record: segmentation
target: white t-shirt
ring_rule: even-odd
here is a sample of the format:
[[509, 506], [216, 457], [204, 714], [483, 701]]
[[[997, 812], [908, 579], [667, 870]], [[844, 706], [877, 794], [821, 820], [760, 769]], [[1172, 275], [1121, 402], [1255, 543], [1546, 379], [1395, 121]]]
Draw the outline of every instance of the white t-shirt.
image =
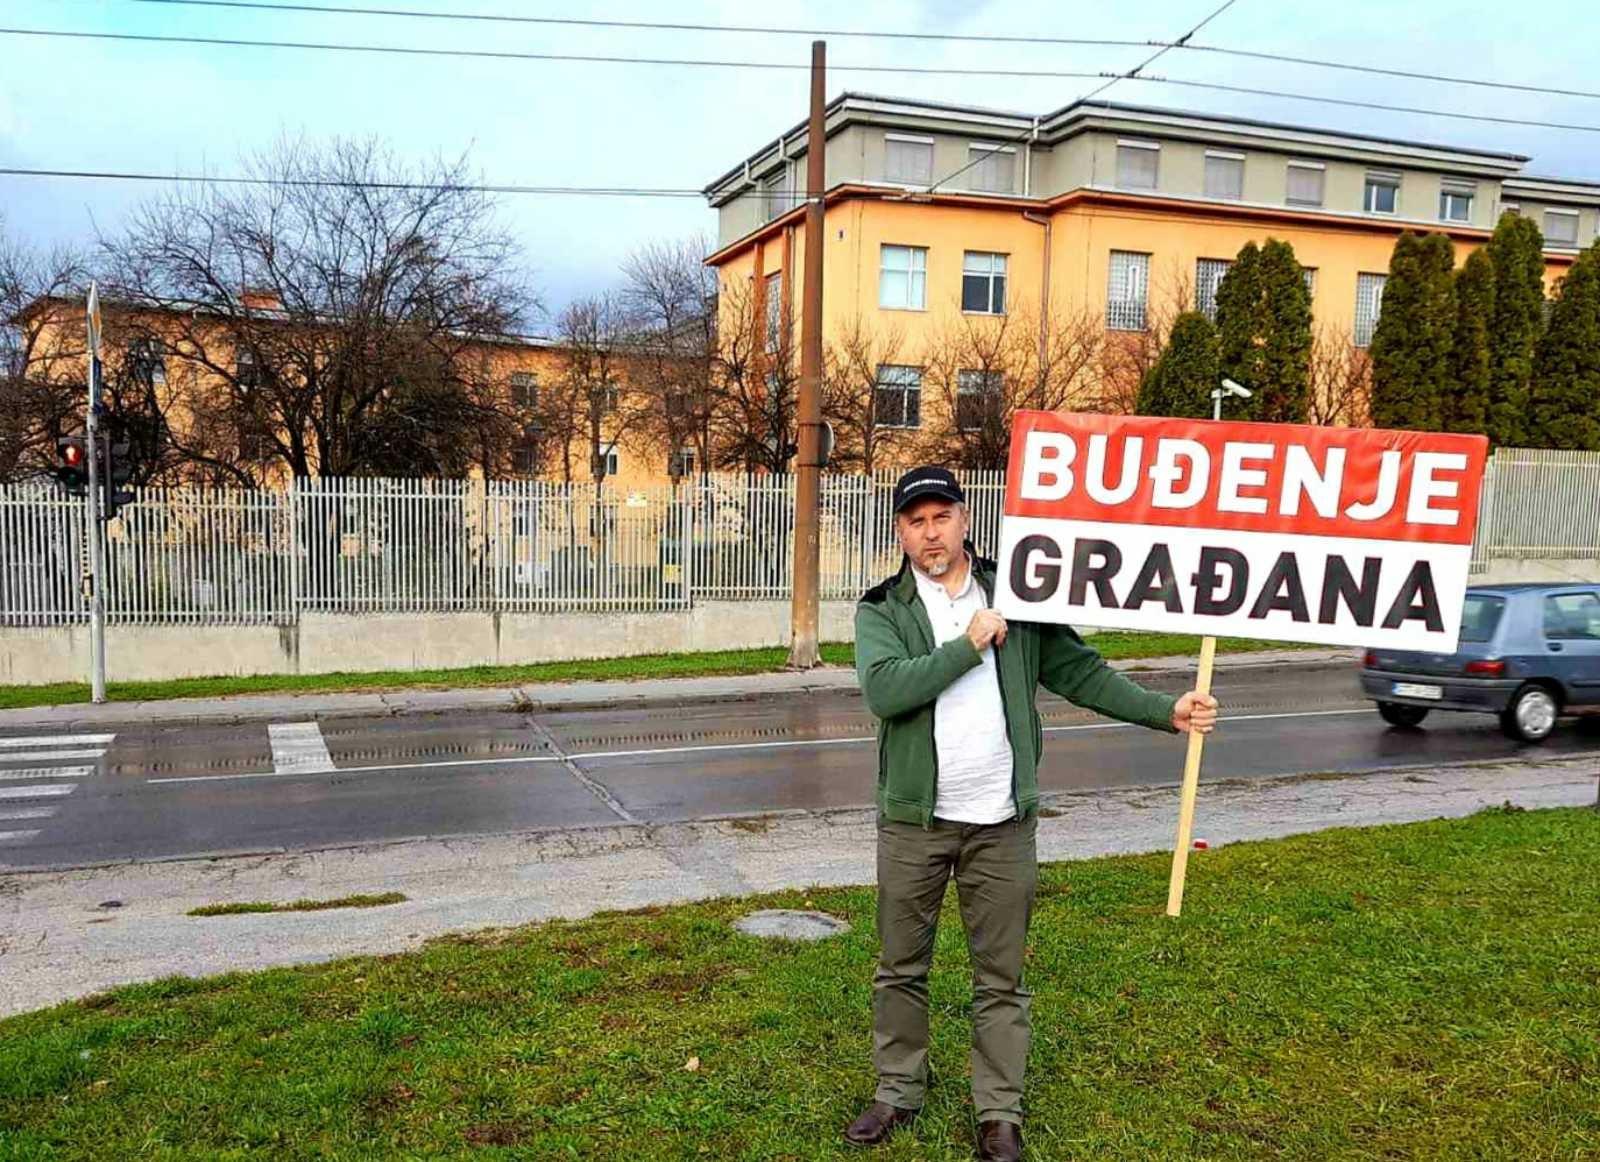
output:
[[[966, 672], [937, 696], [934, 714], [936, 752], [939, 766], [934, 815], [938, 818], [960, 823], [993, 824], [1012, 818], [1016, 812], [1012, 795], [1013, 757], [1006, 731], [1004, 708], [998, 680], [995, 652], [992, 646], [981, 651], [982, 664]], [[966, 584], [953, 599], [942, 583], [913, 566], [919, 596], [928, 614], [936, 643], [940, 645], [965, 634], [974, 614], [986, 607], [985, 594], [976, 581], [969, 560]]]

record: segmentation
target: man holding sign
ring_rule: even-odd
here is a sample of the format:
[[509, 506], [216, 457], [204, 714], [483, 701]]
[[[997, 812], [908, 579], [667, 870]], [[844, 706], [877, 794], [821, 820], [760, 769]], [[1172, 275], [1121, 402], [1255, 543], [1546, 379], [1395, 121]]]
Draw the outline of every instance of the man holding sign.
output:
[[1194, 692], [1176, 698], [1144, 689], [1111, 668], [1065, 624], [1010, 620], [992, 608], [997, 589], [996, 565], [976, 557], [968, 540], [970, 524], [962, 490], [949, 470], [923, 466], [900, 478], [894, 496], [896, 530], [904, 555], [900, 571], [864, 595], [856, 614], [856, 663], [863, 696], [880, 723], [877, 794], [880, 963], [874, 981], [874, 1060], [879, 1080], [874, 1102], [845, 1132], [853, 1144], [874, 1145], [914, 1118], [923, 1103], [927, 1081], [928, 984], [937, 920], [948, 880], [955, 876], [974, 977], [972, 1080], [980, 1159], [1020, 1159], [1023, 1079], [1029, 1040], [1029, 993], [1022, 984], [1024, 949], [1036, 878], [1037, 771], [1044, 735], [1034, 699], [1038, 685], [1115, 719], [1169, 731], [1210, 732], [1216, 721], [1216, 700]]

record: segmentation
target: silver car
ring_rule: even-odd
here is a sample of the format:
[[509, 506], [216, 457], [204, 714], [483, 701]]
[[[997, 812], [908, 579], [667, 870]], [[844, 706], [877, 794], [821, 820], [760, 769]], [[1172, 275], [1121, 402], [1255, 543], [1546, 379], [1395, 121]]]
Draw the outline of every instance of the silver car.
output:
[[1364, 655], [1361, 686], [1387, 723], [1415, 728], [1435, 709], [1497, 713], [1503, 731], [1513, 739], [1536, 743], [1548, 737], [1560, 715], [1600, 712], [1600, 584], [1529, 584], [1470, 587], [1466, 595], [1458, 650], [1451, 655], [1375, 648]]

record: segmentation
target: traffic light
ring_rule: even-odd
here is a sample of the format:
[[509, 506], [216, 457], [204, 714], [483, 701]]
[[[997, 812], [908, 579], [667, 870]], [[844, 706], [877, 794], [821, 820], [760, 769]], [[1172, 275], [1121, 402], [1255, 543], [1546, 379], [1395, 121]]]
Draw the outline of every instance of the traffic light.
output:
[[133, 465], [130, 455], [130, 443], [126, 440], [113, 443], [109, 440], [102, 440], [103, 459], [99, 481], [102, 489], [101, 517], [107, 520], [115, 518], [122, 506], [133, 502], [135, 494], [121, 487], [127, 484], [132, 475]]
[[53, 472], [56, 479], [70, 495], [81, 497], [87, 495], [88, 485], [88, 464], [86, 442], [82, 437], [68, 436], [57, 439], [57, 465]]

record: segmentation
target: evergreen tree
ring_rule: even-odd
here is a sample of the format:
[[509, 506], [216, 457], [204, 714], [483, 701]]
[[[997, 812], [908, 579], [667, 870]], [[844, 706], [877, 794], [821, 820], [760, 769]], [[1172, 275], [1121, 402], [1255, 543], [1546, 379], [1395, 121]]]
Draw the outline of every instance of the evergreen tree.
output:
[[1220, 376], [1231, 377], [1253, 391], [1253, 398], [1240, 403], [1239, 418], [1281, 422], [1306, 422], [1309, 409], [1310, 356], [1312, 345], [1311, 305], [1303, 271], [1289, 243], [1269, 238], [1262, 247], [1248, 242], [1220, 283], [1216, 295]]
[[1379, 427], [1437, 431], [1442, 422], [1441, 404], [1452, 374], [1451, 350], [1456, 318], [1453, 287], [1454, 247], [1442, 233], [1419, 238], [1407, 230], [1396, 243], [1383, 293], [1382, 308], [1370, 348], [1373, 387], [1371, 408], [1373, 423]]
[[1202, 312], [1184, 312], [1174, 321], [1166, 348], [1141, 381], [1136, 406], [1138, 414], [1193, 418], [1208, 418], [1212, 415], [1211, 393], [1220, 383], [1219, 356], [1217, 329]]
[[1489, 334], [1490, 358], [1490, 394], [1487, 433], [1495, 444], [1513, 446], [1526, 439], [1527, 397], [1535, 353], [1544, 324], [1544, 278], [1543, 237], [1536, 223], [1513, 212], [1503, 215], [1486, 249], [1493, 267], [1495, 287], [1494, 308]]
[[1493, 264], [1485, 250], [1479, 249], [1471, 254], [1455, 277], [1456, 317], [1451, 356], [1451, 373], [1440, 403], [1440, 423], [1443, 431], [1484, 434], [1488, 418], [1491, 384], [1490, 330], [1494, 313], [1495, 289]]
[[1547, 328], [1538, 346], [1529, 393], [1527, 438], [1538, 447], [1600, 450], [1600, 242], [1580, 255], [1558, 287]]

